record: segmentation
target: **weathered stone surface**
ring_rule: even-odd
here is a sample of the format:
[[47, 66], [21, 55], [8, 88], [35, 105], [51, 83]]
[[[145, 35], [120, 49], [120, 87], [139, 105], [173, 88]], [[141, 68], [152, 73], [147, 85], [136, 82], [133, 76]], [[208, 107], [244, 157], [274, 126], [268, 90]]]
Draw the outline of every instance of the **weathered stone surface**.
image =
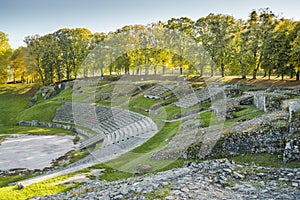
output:
[[[196, 158], [202, 158], [221, 155], [234, 155], [241, 154], [246, 152], [251, 153], [260, 153], [264, 152], [271, 153], [283, 153], [285, 146], [285, 142], [289, 137], [289, 132], [287, 120], [288, 114], [285, 112], [277, 111], [279, 112], [268, 113], [248, 121], [242, 122], [229, 129], [221, 129], [210, 127], [200, 129], [196, 136], [197, 140], [189, 146], [183, 154], [185, 158], [195, 159]], [[213, 135], [219, 135], [219, 137], [213, 137]], [[211, 139], [205, 139], [206, 137]]]
[[264, 112], [269, 112], [273, 111], [280, 110], [283, 99], [284, 100], [289, 98], [289, 96], [281, 94], [269, 93], [268, 93], [264, 91], [259, 91], [261, 92], [253, 92], [254, 96], [254, 100], [253, 102], [256, 107], [262, 110], [264, 110]]
[[283, 102], [283, 109], [287, 110], [289, 113], [289, 131], [290, 135], [286, 142], [286, 144], [283, 156], [283, 161], [285, 162], [289, 162], [295, 160], [300, 160], [300, 99], [292, 99]]
[[294, 132], [296, 133], [293, 133], [286, 143], [285, 150], [284, 148], [283, 161], [285, 162], [289, 162], [295, 160], [300, 160], [300, 133], [298, 132]]
[[138, 164], [140, 165], [137, 165], [136, 169], [135, 174], [144, 174], [150, 171], [152, 168], [150, 165], [142, 164]]
[[[185, 167], [143, 176], [116, 181], [109, 182], [105, 181], [94, 181], [78, 187], [67, 192], [45, 197], [35, 197], [31, 199], [52, 199], [121, 199], [141, 199], [154, 198], [153, 194], [165, 194], [160, 198], [167, 199], [231, 199], [300, 199], [299, 179], [297, 179], [297, 174], [300, 173], [299, 169], [274, 169], [259, 167], [252, 167], [247, 165], [237, 164], [226, 159], [218, 160], [205, 161], [201, 163], [186, 163]], [[279, 188], [279, 183], [285, 186]]]

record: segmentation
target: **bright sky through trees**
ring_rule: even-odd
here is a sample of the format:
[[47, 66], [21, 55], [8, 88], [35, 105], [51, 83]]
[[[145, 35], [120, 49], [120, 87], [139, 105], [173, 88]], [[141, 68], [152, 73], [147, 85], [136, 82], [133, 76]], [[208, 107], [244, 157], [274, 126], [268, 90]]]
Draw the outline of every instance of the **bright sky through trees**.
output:
[[85, 27], [94, 32], [106, 32], [113, 31], [126, 25], [141, 24], [146, 24], [159, 21], [165, 21], [173, 17], [177, 17], [186, 16], [194, 20], [212, 13], [219, 13], [232, 15], [236, 18], [247, 18], [252, 9], [264, 8], [269, 7], [275, 14], [279, 14], [286, 18], [300, 19], [300, 0], [249, 0], [245, 1], [237, 0], [159, 0], [65, 0], [0, 0], [0, 31], [7, 33], [9, 35], [10, 43], [13, 48], [24, 45], [23, 41], [25, 36], [36, 34], [43, 35], [65, 27], [70, 28], [81, 27]]

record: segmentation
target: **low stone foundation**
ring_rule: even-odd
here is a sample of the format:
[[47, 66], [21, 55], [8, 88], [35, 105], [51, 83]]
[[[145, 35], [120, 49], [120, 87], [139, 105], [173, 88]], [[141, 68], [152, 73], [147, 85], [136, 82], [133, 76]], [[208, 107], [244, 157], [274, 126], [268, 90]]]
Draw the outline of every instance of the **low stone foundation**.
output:
[[279, 110], [281, 109], [281, 105], [282, 101], [289, 98], [287, 95], [278, 94], [262, 92], [255, 92], [254, 95], [254, 100], [253, 102], [255, 106], [259, 109], [264, 110], [264, 112], [270, 112], [274, 111]]
[[300, 133], [293, 137], [295, 138], [290, 139], [286, 144], [283, 156], [283, 160], [284, 162], [288, 162], [296, 160], [300, 160]]
[[84, 130], [73, 127], [70, 125], [66, 125], [54, 123], [44, 122], [40, 122], [37, 120], [33, 120], [31, 121], [21, 121], [19, 122], [19, 126], [31, 126], [42, 127], [55, 128], [69, 130], [73, 131], [79, 134], [84, 135], [88, 137], [92, 137], [93, 135], [90, 133]]
[[219, 140], [212, 152], [209, 156], [215, 156], [224, 154], [235, 155], [246, 153], [282, 153], [285, 148], [285, 142], [288, 137], [288, 129], [284, 127], [280, 127], [282, 128], [278, 128], [271, 130], [264, 130], [257, 132], [259, 133], [254, 132], [248, 133], [235, 133], [230, 136], [225, 136]]

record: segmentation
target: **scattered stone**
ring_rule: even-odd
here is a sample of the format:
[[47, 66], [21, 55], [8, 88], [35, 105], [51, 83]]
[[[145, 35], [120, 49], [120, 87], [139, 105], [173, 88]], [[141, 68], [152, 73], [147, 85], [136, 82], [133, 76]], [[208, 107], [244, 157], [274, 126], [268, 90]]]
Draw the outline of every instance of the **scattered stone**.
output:
[[[94, 181], [80, 186], [65, 193], [61, 193], [49, 196], [32, 198], [38, 200], [82, 199], [141, 199], [154, 198], [150, 195], [162, 191], [167, 191], [165, 196], [160, 198], [167, 199], [222, 199], [226, 200], [233, 199], [258, 199], [262, 200], [269, 199], [300, 199], [300, 190], [299, 185], [295, 177], [300, 169], [275, 169], [256, 167], [252, 167], [248, 165], [237, 164], [226, 159], [211, 160], [200, 163], [190, 163], [185, 167], [157, 173], [110, 182], [104, 181]], [[275, 182], [282, 180], [285, 176], [288, 181], [289, 187], [280, 188]], [[224, 172], [228, 171], [229, 168], [233, 173], [224, 176]], [[269, 181], [271, 177], [279, 177], [278, 179]], [[286, 176], [293, 173], [293, 176]], [[240, 174], [245, 173], [245, 175]]]
[[140, 165], [137, 165], [135, 172], [135, 174], [144, 174], [148, 172], [152, 169], [152, 166], [143, 164], [138, 164]]

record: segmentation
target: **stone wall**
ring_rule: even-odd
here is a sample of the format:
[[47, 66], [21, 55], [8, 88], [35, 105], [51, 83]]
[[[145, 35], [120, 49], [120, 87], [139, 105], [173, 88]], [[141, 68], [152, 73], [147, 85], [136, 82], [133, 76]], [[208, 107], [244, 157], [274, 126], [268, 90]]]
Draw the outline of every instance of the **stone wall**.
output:
[[192, 144], [184, 153], [185, 157], [191, 159], [210, 157], [228, 155], [236, 155], [246, 153], [283, 153], [284, 151], [286, 142], [290, 136], [289, 129], [288, 117], [288, 113], [283, 111], [275, 111], [277, 112], [267, 113], [259, 117], [246, 121], [237, 124], [233, 127], [226, 127], [223, 129], [218, 130], [214, 130], [209, 131], [203, 135], [205, 137], [206, 134], [208, 134], [208, 138], [213, 138], [209, 136], [214, 132], [220, 132], [220, 137], [216, 138], [215, 142], [213, 144], [212, 148], [207, 149], [204, 157], [202, 156], [204, 155], [201, 149], [205, 149], [203, 146], [205, 142], [204, 140], [199, 141]]
[[242, 133], [235, 133], [229, 136], [224, 137], [220, 139], [212, 151], [211, 156], [216, 156], [224, 154], [236, 155], [244, 153], [282, 153], [285, 148], [285, 142], [288, 137], [288, 130], [285, 126], [280, 128], [277, 128], [269, 130], [263, 130], [258, 132]]
[[73, 131], [79, 134], [84, 135], [88, 137], [92, 137], [93, 135], [90, 133], [84, 130], [73, 127], [70, 125], [66, 125], [54, 123], [44, 122], [40, 122], [37, 120], [33, 120], [31, 121], [21, 121], [19, 122], [19, 126], [29, 126], [42, 127], [55, 128], [69, 130]]
[[288, 110], [289, 114], [289, 122], [290, 126], [289, 130], [290, 136], [287, 140], [283, 156], [283, 161], [285, 162], [289, 162], [295, 160], [300, 160], [300, 100], [298, 99], [293, 99], [284, 102], [283, 107], [284, 109]]
[[259, 109], [264, 110], [264, 112], [270, 112], [278, 110], [282, 109], [281, 108], [282, 101], [289, 98], [287, 95], [278, 94], [262, 92], [255, 92], [253, 93], [254, 95], [253, 104]]
[[293, 134], [293, 136], [287, 141], [284, 152], [283, 156], [283, 160], [284, 162], [288, 162], [296, 160], [300, 160], [300, 135], [298, 132], [297, 134]]

